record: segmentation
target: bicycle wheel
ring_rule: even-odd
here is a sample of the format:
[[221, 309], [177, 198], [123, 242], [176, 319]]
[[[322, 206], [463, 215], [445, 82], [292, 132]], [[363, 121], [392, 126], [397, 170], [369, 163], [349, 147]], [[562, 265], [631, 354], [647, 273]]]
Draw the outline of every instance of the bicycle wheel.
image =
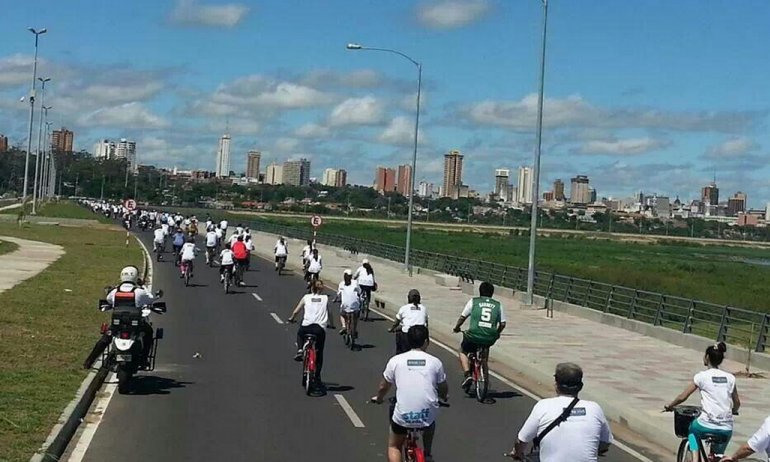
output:
[[311, 394], [313, 388], [313, 384], [315, 376], [315, 371], [313, 366], [314, 362], [314, 357], [315, 353], [314, 349], [310, 348], [306, 350], [303, 372], [304, 385], [305, 391], [308, 396]]
[[475, 381], [475, 390], [476, 398], [478, 402], [483, 403], [486, 399], [488, 391], [488, 377], [484, 370], [483, 363], [479, 362], [477, 365], [478, 370], [477, 377]]
[[689, 448], [689, 442], [687, 438], [686, 438], [681, 441], [678, 451], [677, 456], [677, 462], [693, 462], [693, 457], [692, 453]]
[[189, 286], [190, 280], [190, 270], [188, 265], [185, 269], [184, 278], [185, 286]]

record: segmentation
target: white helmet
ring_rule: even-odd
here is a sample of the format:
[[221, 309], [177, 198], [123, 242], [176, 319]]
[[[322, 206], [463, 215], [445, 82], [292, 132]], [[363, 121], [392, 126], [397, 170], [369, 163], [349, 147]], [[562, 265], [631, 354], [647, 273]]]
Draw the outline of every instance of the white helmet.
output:
[[345, 269], [343, 273], [343, 274], [348, 276], [352, 276], [352, 271], [349, 269]]
[[138, 280], [139, 275], [138, 270], [135, 266], [127, 266], [121, 270], [120, 279], [121, 283], [125, 283], [128, 282], [136, 284]]
[[368, 264], [369, 262], [369, 260], [367, 259], [363, 259], [362, 261], [362, 265]]

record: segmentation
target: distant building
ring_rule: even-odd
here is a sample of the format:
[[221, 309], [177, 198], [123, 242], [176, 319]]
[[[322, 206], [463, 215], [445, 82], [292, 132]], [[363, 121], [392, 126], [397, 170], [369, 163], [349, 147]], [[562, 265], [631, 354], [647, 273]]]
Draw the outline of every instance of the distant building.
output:
[[6, 152], [8, 149], [8, 138], [4, 135], [0, 134], [0, 152]]
[[283, 169], [283, 184], [298, 186], [308, 186], [310, 182], [310, 161], [302, 157], [300, 160], [292, 160], [284, 162]]
[[579, 175], [571, 179], [571, 185], [569, 202], [573, 204], [587, 204], [591, 202], [591, 195], [592, 197], [591, 188], [589, 185], [589, 178], [584, 175]]
[[770, 225], [770, 202], [766, 204], [765, 215], [765, 219]]
[[702, 188], [701, 201], [704, 204], [715, 206], [719, 205], [719, 189], [716, 183], [712, 181], [707, 187]]
[[116, 150], [117, 146], [115, 142], [107, 139], [97, 142], [94, 146], [93, 156], [98, 159], [107, 160], [114, 159], [116, 155]]
[[669, 197], [663, 196], [654, 195], [651, 200], [651, 204], [654, 216], [661, 218], [671, 218], [671, 206]]
[[745, 213], [739, 213], [737, 223], [738, 226], [756, 226], [759, 224], [759, 220], [757, 216], [751, 214]]
[[335, 184], [334, 186], [341, 188], [345, 187], [348, 183], [347, 178], [347, 171], [343, 169], [338, 169], [337, 172]]
[[74, 133], [66, 129], [66, 127], [62, 127], [58, 130], [54, 130], [52, 134], [52, 148], [54, 151], [65, 152], [73, 152]]
[[508, 192], [510, 189], [510, 170], [508, 169], [500, 168], [495, 170], [495, 174], [494, 193], [497, 197], [503, 200], [507, 200], [508, 196]]
[[278, 185], [283, 184], [283, 167], [274, 162], [267, 166], [265, 176], [265, 184], [274, 185]]
[[375, 190], [382, 193], [387, 192], [396, 191], [396, 172], [394, 169], [382, 167], [377, 167], [374, 185]]
[[[432, 197], [434, 192], [434, 187], [433, 183], [430, 183], [426, 181], [420, 181], [418, 188], [418, 196], [424, 198], [428, 197]], [[770, 210], [770, 202], [768, 205], [768, 210]]]
[[462, 174], [463, 160], [464, 156], [457, 150], [453, 150], [444, 155], [444, 175], [442, 191], [442, 196], [457, 199], [459, 196], [459, 190], [462, 183]]
[[553, 191], [547, 191], [543, 193], [543, 200], [547, 202], [553, 201], [555, 197], [555, 195]]
[[404, 196], [409, 197], [411, 193], [412, 173], [412, 169], [411, 165], [400, 165], [398, 168], [397, 191]]
[[564, 188], [564, 184], [562, 180], [558, 179], [554, 181], [553, 185], [554, 199], [557, 201], [564, 201], [565, 199]]
[[322, 177], [321, 184], [325, 186], [336, 186], [336, 179], [338, 170], [331, 168], [327, 168], [324, 172]]
[[261, 151], [249, 151], [247, 157], [247, 162], [246, 177], [252, 179], [258, 180], [260, 175], [260, 171]]
[[125, 139], [121, 139], [116, 145], [115, 150], [115, 159], [125, 159], [128, 165], [128, 168], [135, 173], [138, 171], [138, 166], [136, 156], [136, 142]]
[[597, 200], [597, 194], [595, 188], [591, 187], [589, 188], [590, 202], [588, 202], [592, 204], [595, 203]]
[[533, 180], [532, 173], [532, 168], [528, 167], [520, 166], [518, 176], [518, 191], [516, 200], [520, 204], [533, 204], [532, 190]]
[[219, 141], [216, 158], [216, 167], [215, 171], [216, 177], [221, 178], [229, 177], [230, 173], [230, 155], [231, 139], [229, 134], [224, 134]]
[[733, 197], [728, 199], [727, 208], [727, 216], [738, 216], [738, 214], [747, 210], [747, 195], [739, 191]]

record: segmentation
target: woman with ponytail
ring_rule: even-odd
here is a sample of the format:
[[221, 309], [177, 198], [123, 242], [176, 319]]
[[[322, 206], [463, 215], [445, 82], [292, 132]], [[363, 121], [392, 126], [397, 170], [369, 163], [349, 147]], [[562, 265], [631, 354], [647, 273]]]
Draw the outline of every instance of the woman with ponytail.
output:
[[723, 455], [732, 435], [733, 425], [733, 418], [741, 405], [734, 375], [719, 368], [724, 359], [724, 355], [727, 348], [725, 342], [720, 342], [707, 348], [702, 362], [708, 369], [700, 372], [694, 376], [693, 381], [678, 397], [664, 408], [669, 411], [687, 400], [696, 390], [700, 390], [702, 412], [698, 418], [691, 423], [690, 428], [689, 441], [690, 449], [693, 453], [693, 462], [699, 462], [699, 457], [698, 447], [701, 436], [705, 433], [716, 434], [724, 437], [724, 443], [714, 447], [714, 453]]

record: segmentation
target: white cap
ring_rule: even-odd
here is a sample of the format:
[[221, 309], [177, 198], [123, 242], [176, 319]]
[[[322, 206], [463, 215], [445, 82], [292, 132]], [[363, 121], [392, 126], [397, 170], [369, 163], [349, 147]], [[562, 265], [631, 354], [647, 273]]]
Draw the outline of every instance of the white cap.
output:
[[120, 277], [121, 282], [130, 282], [136, 284], [138, 280], [138, 269], [133, 266], [127, 266], [121, 270]]
[[369, 263], [368, 259], [363, 259], [362, 262], [362, 266], [363, 264], [367, 264]]
[[349, 269], [345, 269], [343, 273], [345, 275], [352, 276], [352, 271]]

